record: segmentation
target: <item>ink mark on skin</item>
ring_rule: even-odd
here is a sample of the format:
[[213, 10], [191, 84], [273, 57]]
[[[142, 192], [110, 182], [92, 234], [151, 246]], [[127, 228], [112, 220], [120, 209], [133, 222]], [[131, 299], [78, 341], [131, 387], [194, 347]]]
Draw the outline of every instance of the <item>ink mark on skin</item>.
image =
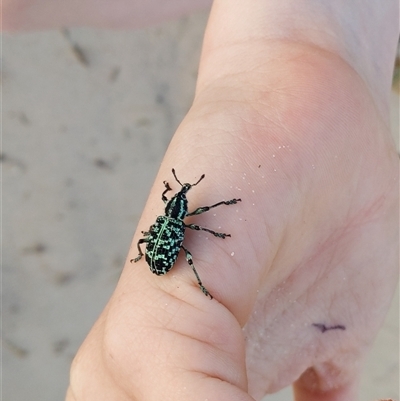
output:
[[317, 328], [323, 333], [324, 333], [329, 330], [346, 330], [346, 327], [343, 325], [326, 326], [325, 324], [319, 323], [314, 323], [311, 325]]

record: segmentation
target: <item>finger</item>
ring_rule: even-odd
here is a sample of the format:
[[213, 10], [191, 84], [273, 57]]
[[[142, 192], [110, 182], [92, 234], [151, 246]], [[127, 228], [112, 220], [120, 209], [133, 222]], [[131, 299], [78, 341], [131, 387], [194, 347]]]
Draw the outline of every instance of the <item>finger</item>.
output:
[[103, 359], [115, 382], [119, 384], [132, 399], [151, 401], [163, 399], [185, 400], [224, 399], [253, 401], [246, 393], [247, 385], [244, 360], [244, 346], [241, 330], [234, 318], [222, 306], [206, 297], [197, 287], [195, 292], [186, 286], [184, 301], [179, 299], [182, 292], [183, 283], [178, 284], [179, 288], [170, 294], [165, 290], [149, 285], [140, 286], [130, 281], [129, 275], [134, 276], [134, 268], [125, 271], [111, 301], [104, 328]]
[[105, 323], [109, 307], [107, 306], [93, 327], [85, 340], [79, 349], [72, 363], [70, 377], [70, 385], [67, 392], [66, 401], [103, 400], [111, 400], [128, 401], [132, 398], [128, 397], [126, 392], [122, 390], [121, 386], [114, 384], [119, 382], [119, 377], [110, 375], [110, 370], [108, 365], [104, 363], [105, 356], [104, 341], [104, 333]]
[[3, 0], [3, 28], [8, 31], [54, 29], [69, 26], [85, 25], [106, 28], [124, 29], [129, 28], [139, 28], [176, 18], [207, 7], [211, 4], [211, 0], [175, 0], [166, 2], [158, 0], [136, 1], [119, 0], [99, 2], [95, 0], [84, 0], [77, 2], [69, 2], [53, 0]]

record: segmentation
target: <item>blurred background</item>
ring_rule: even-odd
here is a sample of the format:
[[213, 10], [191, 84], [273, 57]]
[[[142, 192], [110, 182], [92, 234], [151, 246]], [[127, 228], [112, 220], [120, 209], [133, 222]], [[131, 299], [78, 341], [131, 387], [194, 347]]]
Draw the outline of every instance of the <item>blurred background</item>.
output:
[[[69, 368], [75, 353], [112, 293], [119, 276], [139, 217], [158, 168], [171, 137], [192, 103], [203, 34], [207, 18], [206, 12], [197, 14], [145, 30], [117, 32], [88, 29], [77, 29], [3, 36], [2, 84], [3, 98], [3, 150], [1, 155], [3, 191], [3, 256], [2, 333], [3, 401], [46, 401], [63, 400], [68, 382]], [[399, 300], [397, 292], [390, 312], [369, 357], [362, 383], [362, 401], [381, 398], [399, 399]], [[399, 129], [398, 81], [392, 95], [392, 129], [397, 141]], [[292, 400], [290, 388], [264, 399], [270, 401], [287, 401]]]

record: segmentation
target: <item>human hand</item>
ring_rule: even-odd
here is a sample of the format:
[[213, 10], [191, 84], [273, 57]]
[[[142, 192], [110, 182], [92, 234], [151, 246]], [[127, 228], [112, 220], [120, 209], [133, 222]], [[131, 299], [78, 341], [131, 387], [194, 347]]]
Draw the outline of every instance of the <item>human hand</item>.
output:
[[128, 260], [137, 256], [137, 232], [126, 266], [113, 296], [81, 348], [74, 362], [67, 400], [247, 400], [255, 399], [294, 383], [295, 401], [355, 401], [362, 361], [384, 318], [397, 282], [396, 251], [398, 230], [398, 160], [387, 125], [387, 102], [390, 68], [386, 65], [376, 72], [361, 67], [356, 51], [347, 59], [342, 55], [348, 50], [330, 42], [331, 38], [323, 28], [324, 14], [313, 14], [313, 23], [320, 26], [318, 44], [304, 33], [299, 42], [291, 36], [271, 33], [272, 17], [264, 18], [262, 7], [245, 8], [243, 2], [215, 1], [205, 40], [195, 101], [192, 108], [178, 130], [168, 150], [138, 228], [145, 231], [162, 211], [163, 180], [169, 181], [174, 190], [180, 188], [172, 181], [171, 168], [175, 168], [181, 181], [194, 182], [205, 172], [206, 178], [188, 194], [192, 209], [224, 199], [241, 198], [243, 202], [235, 206], [222, 207], [192, 220], [205, 226], [230, 233], [233, 237], [223, 240], [195, 232], [187, 232], [185, 244], [191, 251], [203, 283], [215, 297], [211, 302], [199, 289], [192, 272], [182, 256], [169, 274], [161, 277], [153, 276], [144, 262], [132, 266]]

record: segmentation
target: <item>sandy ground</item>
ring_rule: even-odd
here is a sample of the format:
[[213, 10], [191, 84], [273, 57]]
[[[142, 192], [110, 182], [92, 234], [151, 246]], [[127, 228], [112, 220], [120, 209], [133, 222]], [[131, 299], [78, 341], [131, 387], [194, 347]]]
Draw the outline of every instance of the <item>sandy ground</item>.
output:
[[[199, 14], [146, 30], [131, 32], [108, 32], [83, 29], [3, 36], [3, 191], [3, 401], [47, 401], [62, 400], [67, 386], [69, 367], [74, 354], [111, 294], [119, 276], [137, 222], [160, 162], [172, 135], [192, 101], [202, 37], [206, 21], [206, 14]], [[399, 399], [399, 305], [398, 294], [370, 356], [362, 383], [362, 400], [373, 400], [377, 397]], [[290, 388], [268, 397], [269, 401], [290, 401]], [[393, 131], [398, 133], [398, 98], [393, 94]]]

